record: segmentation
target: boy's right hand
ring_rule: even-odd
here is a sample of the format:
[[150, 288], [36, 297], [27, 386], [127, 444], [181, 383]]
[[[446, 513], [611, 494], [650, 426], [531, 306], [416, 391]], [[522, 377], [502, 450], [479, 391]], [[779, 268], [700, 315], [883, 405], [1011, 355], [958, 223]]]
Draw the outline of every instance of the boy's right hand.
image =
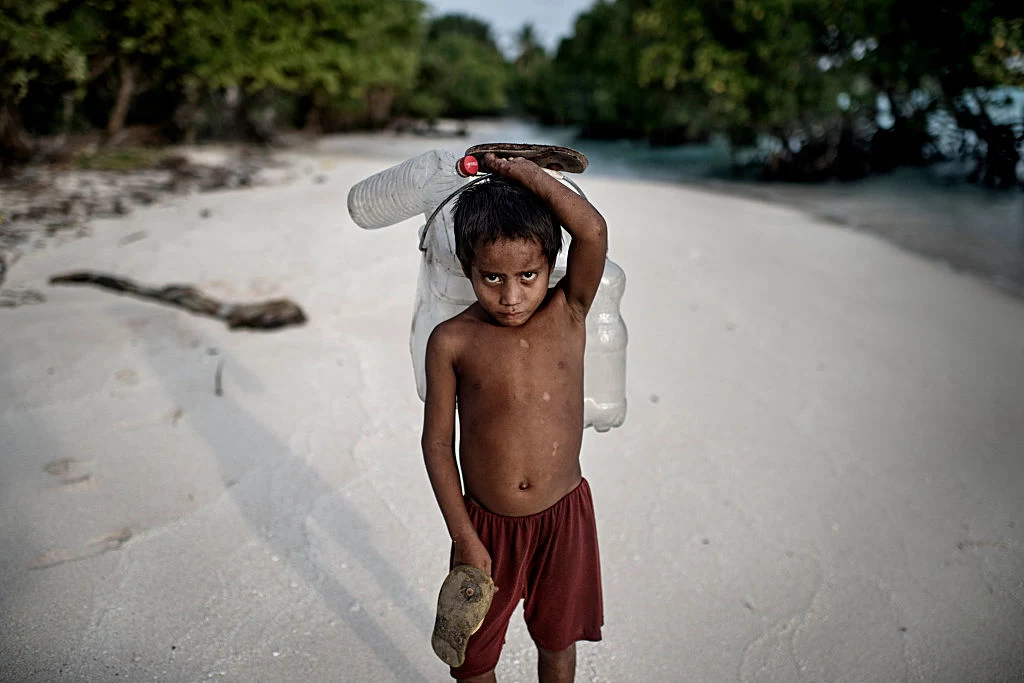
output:
[[492, 562], [490, 554], [479, 538], [475, 537], [474, 538], [455, 542], [454, 565], [464, 564], [476, 567], [491, 577]]
[[486, 153], [482, 160], [485, 169], [494, 174], [517, 180], [521, 182], [530, 176], [539, 173], [544, 174], [540, 166], [529, 160], [522, 157], [498, 157], [492, 153]]

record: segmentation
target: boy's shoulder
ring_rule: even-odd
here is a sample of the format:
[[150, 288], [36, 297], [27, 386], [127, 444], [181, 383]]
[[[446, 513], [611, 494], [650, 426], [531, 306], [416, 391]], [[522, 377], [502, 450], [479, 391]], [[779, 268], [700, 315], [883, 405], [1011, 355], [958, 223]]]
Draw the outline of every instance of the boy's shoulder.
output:
[[430, 335], [431, 343], [449, 346], [474, 333], [473, 329], [479, 326], [482, 321], [479, 312], [472, 309], [479, 308], [479, 304], [474, 303], [464, 311], [436, 325]]

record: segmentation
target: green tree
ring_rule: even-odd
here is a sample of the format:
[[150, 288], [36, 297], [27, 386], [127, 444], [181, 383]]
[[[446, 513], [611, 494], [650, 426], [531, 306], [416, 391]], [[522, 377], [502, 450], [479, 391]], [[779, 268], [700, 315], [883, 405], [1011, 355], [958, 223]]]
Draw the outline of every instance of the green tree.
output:
[[63, 24], [80, 50], [89, 57], [88, 81], [94, 84], [103, 79], [112, 82], [115, 91], [106, 123], [106, 133], [112, 137], [123, 129], [133, 99], [140, 91], [152, 87], [164, 87], [166, 83], [164, 69], [174, 66], [178, 56], [167, 48], [175, 43], [175, 36], [182, 19], [182, 10], [189, 2], [165, 2], [158, 0], [76, 0], [69, 4], [71, 11]]
[[761, 133], [785, 140], [837, 115], [836, 96], [850, 84], [822, 48], [820, 37], [828, 31], [820, 12], [822, 3], [811, 0], [770, 0], [717, 2], [702, 0], [684, 5], [666, 0], [654, 0], [649, 8], [636, 13], [636, 23], [648, 41], [640, 56], [640, 80], [647, 84], [657, 83], [667, 91], [704, 101], [717, 129], [726, 132], [735, 142], [748, 142]]
[[705, 138], [713, 128], [713, 122], [700, 102], [680, 90], [671, 90], [641, 78], [641, 56], [653, 40], [636, 22], [637, 14], [650, 8], [650, 3], [643, 0], [620, 0], [616, 2], [597, 2], [590, 11], [578, 16], [573, 36], [561, 42], [553, 62], [553, 88], [557, 96], [548, 120], [581, 124], [584, 135], [596, 137], [621, 137], [644, 138], [655, 142], [676, 143]]
[[[563, 41], [553, 62], [558, 100], [548, 103], [547, 120], [580, 123], [585, 134], [635, 136], [673, 141], [723, 132], [736, 147], [772, 138], [777, 142], [771, 161], [788, 177], [860, 176], [868, 170], [869, 153], [886, 165], [925, 162], [931, 141], [927, 115], [940, 106], [954, 113], [960, 126], [976, 131], [1007, 165], [1016, 157], [1015, 141], [1006, 128], [990, 124], [984, 105], [996, 85], [1018, 83], [1024, 74], [1021, 53], [1022, 9], [1011, 0], [934, 0], [924, 16], [920, 7], [896, 0], [602, 0], [577, 20], [574, 35]], [[876, 131], [882, 106], [895, 120], [890, 130]]]
[[550, 109], [555, 95], [552, 81], [553, 71], [551, 58], [537, 40], [533, 24], [526, 23], [516, 35], [517, 55], [512, 65], [513, 75], [510, 90], [517, 109], [526, 114], [540, 116]]
[[294, 109], [297, 102], [306, 102], [312, 127], [341, 122], [378, 124], [387, 118], [395, 95], [411, 91], [416, 76], [425, 5], [418, 0], [179, 0], [170, 3], [151, 0], [0, 0], [0, 111], [0, 126], [4, 148], [24, 147], [24, 136], [19, 120], [19, 106], [27, 95], [38, 130], [48, 130], [63, 93], [74, 89], [84, 99], [86, 115], [114, 136], [130, 117], [135, 96], [146, 92], [148, 123], [175, 123], [187, 129], [203, 105], [236, 97], [235, 122], [249, 134], [257, 134], [248, 111], [257, 98], [273, 102], [274, 107]]
[[894, 0], [857, 0], [847, 3], [836, 0], [830, 8], [848, 43], [859, 44], [870, 41], [872, 48], [858, 65], [859, 73], [871, 83], [871, 93], [878, 92], [888, 101], [894, 123], [891, 130], [879, 135], [893, 139], [893, 163], [921, 162], [920, 147], [928, 142], [925, 114], [940, 107], [952, 113], [961, 129], [974, 131], [986, 144], [985, 179], [994, 183], [1001, 179], [1009, 180], [1018, 158], [1013, 132], [1007, 125], [994, 125], [987, 112], [987, 103], [1000, 86], [1021, 84], [1024, 68], [1020, 63], [1022, 6], [1006, 0], [937, 0], [929, 5], [927, 30], [921, 30], [920, 9]]
[[429, 26], [421, 49], [419, 70], [414, 90], [405, 106], [411, 114], [433, 120], [442, 117], [463, 118], [501, 113], [508, 106], [509, 66], [492, 37], [489, 26], [483, 22], [464, 15], [455, 14], [438, 17]]
[[556, 89], [560, 94], [555, 106], [554, 119], [582, 124], [584, 135], [597, 137], [632, 136], [643, 135], [647, 113], [637, 73], [638, 37], [633, 26], [632, 16], [635, 2], [598, 2], [591, 10], [578, 17], [573, 35], [560, 44], [554, 60]]
[[[985, 154], [969, 179], [980, 179], [989, 185], [1007, 187], [1024, 184], [1016, 175], [1016, 167], [1020, 159], [1018, 144], [1024, 137], [1017, 135], [1010, 124], [993, 122], [987, 108], [998, 86], [1020, 83], [1022, 66], [1019, 60], [1021, 45], [1021, 23], [1024, 19], [1024, 8], [1018, 3], [1005, 0], [974, 0], [958, 15], [956, 3], [946, 0], [939, 16], [938, 35], [941, 41], [935, 49], [944, 59], [938, 76], [946, 105], [954, 114], [961, 128], [974, 131], [985, 143]], [[1002, 61], [998, 59], [1005, 51], [1009, 53]], [[1018, 56], [1016, 63], [1012, 58], [1014, 50]], [[954, 35], [959, 39], [948, 44]], [[1017, 123], [1024, 124], [1024, 115]]]
[[366, 109], [370, 100], [385, 93], [387, 115], [392, 91], [411, 87], [416, 65], [416, 46], [423, 4], [415, 0], [240, 0], [229, 3], [217, 0], [204, 0], [186, 13], [181, 49], [194, 66], [187, 85], [191, 92], [236, 86], [240, 88], [239, 120], [247, 120], [250, 98], [268, 89], [312, 98], [311, 125], [320, 126], [331, 109]]
[[24, 161], [30, 154], [30, 146], [23, 129], [18, 106], [32, 88], [37, 86], [41, 76], [49, 75], [65, 88], [81, 82], [85, 76], [85, 59], [62, 26], [53, 26], [52, 19], [67, 3], [59, 0], [0, 0], [0, 167], [14, 161]]
[[471, 16], [459, 13], [449, 13], [433, 19], [429, 24], [427, 31], [427, 40], [435, 40], [445, 35], [454, 34], [462, 35], [494, 50], [498, 49], [489, 24]]
[[996, 18], [993, 22], [990, 42], [983, 45], [972, 61], [974, 68], [981, 78], [990, 83], [1024, 88], [1024, 19], [1018, 17], [1013, 19]]

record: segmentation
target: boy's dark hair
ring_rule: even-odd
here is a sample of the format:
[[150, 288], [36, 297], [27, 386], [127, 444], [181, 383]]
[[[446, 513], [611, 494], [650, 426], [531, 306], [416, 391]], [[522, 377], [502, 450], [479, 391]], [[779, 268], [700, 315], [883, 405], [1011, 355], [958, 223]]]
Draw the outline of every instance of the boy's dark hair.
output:
[[552, 270], [562, 243], [561, 228], [550, 208], [544, 201], [520, 184], [505, 178], [492, 177], [487, 180], [465, 189], [456, 199], [453, 212], [456, 254], [468, 278], [476, 251], [481, 244], [491, 243], [499, 239], [516, 240], [538, 240]]

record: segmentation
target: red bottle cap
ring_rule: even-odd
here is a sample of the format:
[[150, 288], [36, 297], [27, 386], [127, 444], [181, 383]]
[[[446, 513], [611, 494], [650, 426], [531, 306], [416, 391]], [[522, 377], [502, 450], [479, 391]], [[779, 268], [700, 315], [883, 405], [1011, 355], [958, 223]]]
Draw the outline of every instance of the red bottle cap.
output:
[[457, 171], [459, 175], [464, 177], [473, 176], [477, 174], [479, 170], [479, 164], [476, 158], [471, 154], [460, 159], [457, 164]]

